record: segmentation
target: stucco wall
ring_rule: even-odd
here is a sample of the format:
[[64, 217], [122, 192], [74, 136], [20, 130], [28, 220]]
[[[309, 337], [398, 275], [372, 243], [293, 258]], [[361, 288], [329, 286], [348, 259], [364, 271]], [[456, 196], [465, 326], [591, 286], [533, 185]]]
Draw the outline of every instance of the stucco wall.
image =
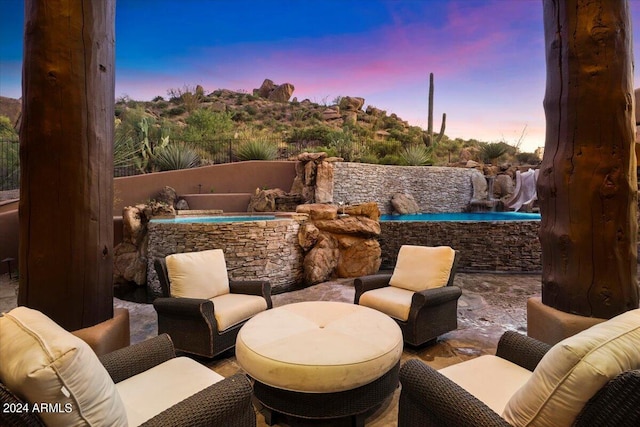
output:
[[423, 166], [400, 166], [378, 165], [360, 163], [336, 162], [334, 166], [334, 190], [333, 197], [334, 203], [343, 202], [355, 203], [373, 201], [377, 202], [383, 213], [392, 213], [391, 198], [395, 193], [405, 193], [410, 194], [414, 197], [422, 212], [462, 212], [468, 205], [473, 193], [471, 177], [475, 169]]
[[[179, 195], [186, 194], [211, 194], [246, 193], [241, 198], [248, 199], [247, 193], [253, 193], [256, 188], [280, 188], [286, 191], [290, 190], [295, 174], [295, 162], [289, 161], [248, 161], [173, 171], [161, 172], [114, 179], [114, 215], [121, 215], [123, 207], [143, 203], [151, 199], [166, 186], [172, 186]], [[206, 209], [222, 209], [228, 212], [228, 204], [221, 207], [214, 204], [207, 205]], [[246, 207], [239, 211], [246, 211]], [[219, 200], [226, 203], [224, 199]]]
[[261, 279], [270, 281], [274, 293], [290, 290], [302, 281], [302, 269], [303, 253], [298, 243], [297, 234], [300, 223], [294, 219], [274, 219], [276, 220], [227, 223], [159, 223], [149, 222], [148, 227], [148, 271], [147, 279], [148, 285], [153, 292], [160, 293], [160, 287], [153, 264], [153, 259], [171, 254], [216, 249], [223, 249], [230, 279], [245, 280]]
[[458, 269], [470, 271], [538, 272], [542, 271], [541, 262], [541, 249], [538, 237], [540, 221], [455, 222], [408, 222], [382, 221], [381, 226], [381, 236], [380, 241], [384, 268], [394, 267], [400, 245], [450, 246], [461, 253]]

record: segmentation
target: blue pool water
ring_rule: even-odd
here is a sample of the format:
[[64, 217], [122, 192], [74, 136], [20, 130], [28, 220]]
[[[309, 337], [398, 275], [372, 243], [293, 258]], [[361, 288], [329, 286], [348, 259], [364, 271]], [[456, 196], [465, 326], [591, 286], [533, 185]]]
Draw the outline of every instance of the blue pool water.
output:
[[276, 217], [272, 215], [249, 215], [247, 216], [222, 216], [178, 217], [167, 219], [152, 219], [151, 222], [158, 223], [219, 223], [238, 222], [257, 221], [272, 220]]
[[394, 215], [382, 215], [379, 221], [438, 221], [440, 222], [451, 221], [537, 221], [541, 218], [539, 213], [503, 212], [475, 212], [473, 213], [426, 213], [416, 214]]

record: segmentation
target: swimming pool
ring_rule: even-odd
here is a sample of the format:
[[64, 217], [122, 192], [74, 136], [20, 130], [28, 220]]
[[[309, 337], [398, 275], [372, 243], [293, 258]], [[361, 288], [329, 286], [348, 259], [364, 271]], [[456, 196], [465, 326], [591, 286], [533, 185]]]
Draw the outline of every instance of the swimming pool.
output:
[[452, 213], [422, 213], [416, 214], [394, 215], [387, 214], [380, 217], [380, 221], [457, 221], [539, 221], [541, 217], [539, 213], [505, 212], [474, 212], [472, 213], [458, 212]]
[[276, 217], [272, 215], [257, 215], [235, 216], [229, 216], [222, 215], [218, 216], [177, 216], [173, 218], [157, 219], [153, 219], [149, 222], [156, 223], [221, 223], [238, 222], [257, 221], [274, 220]]

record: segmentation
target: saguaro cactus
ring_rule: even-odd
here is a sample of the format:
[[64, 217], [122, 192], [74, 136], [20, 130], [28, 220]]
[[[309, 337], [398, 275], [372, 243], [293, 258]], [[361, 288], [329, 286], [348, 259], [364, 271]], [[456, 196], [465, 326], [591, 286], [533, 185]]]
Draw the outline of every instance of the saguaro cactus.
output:
[[433, 108], [434, 78], [433, 73], [430, 73], [429, 80], [428, 110], [428, 128], [426, 133], [423, 138], [426, 146], [429, 147], [433, 144], [441, 141], [444, 134], [445, 129], [446, 125], [446, 113], [443, 113], [441, 127], [439, 134], [434, 138], [433, 131]]

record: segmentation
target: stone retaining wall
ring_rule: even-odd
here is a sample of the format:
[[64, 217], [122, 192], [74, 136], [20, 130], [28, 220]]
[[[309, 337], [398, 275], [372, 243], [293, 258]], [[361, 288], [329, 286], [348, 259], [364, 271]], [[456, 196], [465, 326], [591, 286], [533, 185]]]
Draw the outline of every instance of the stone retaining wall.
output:
[[422, 212], [462, 212], [467, 208], [473, 194], [471, 175], [478, 172], [474, 169], [424, 166], [397, 166], [342, 162], [334, 162], [334, 180], [333, 199], [334, 203], [342, 202], [357, 203], [376, 201], [383, 215], [392, 213], [391, 198], [395, 193], [404, 193], [411, 194], [418, 204]]
[[460, 251], [458, 270], [474, 271], [533, 272], [541, 272], [541, 247], [538, 239], [539, 221], [454, 222], [392, 222], [382, 221], [381, 228], [382, 268], [393, 268], [400, 248], [402, 244], [432, 246], [446, 245]]
[[148, 227], [148, 260], [147, 277], [149, 289], [155, 293], [160, 294], [160, 286], [153, 264], [153, 259], [171, 254], [216, 249], [223, 249], [230, 279], [243, 280], [270, 280], [273, 293], [283, 292], [302, 282], [302, 270], [303, 254], [297, 238], [300, 223], [298, 219], [287, 219], [221, 223], [159, 223], [149, 222]]

